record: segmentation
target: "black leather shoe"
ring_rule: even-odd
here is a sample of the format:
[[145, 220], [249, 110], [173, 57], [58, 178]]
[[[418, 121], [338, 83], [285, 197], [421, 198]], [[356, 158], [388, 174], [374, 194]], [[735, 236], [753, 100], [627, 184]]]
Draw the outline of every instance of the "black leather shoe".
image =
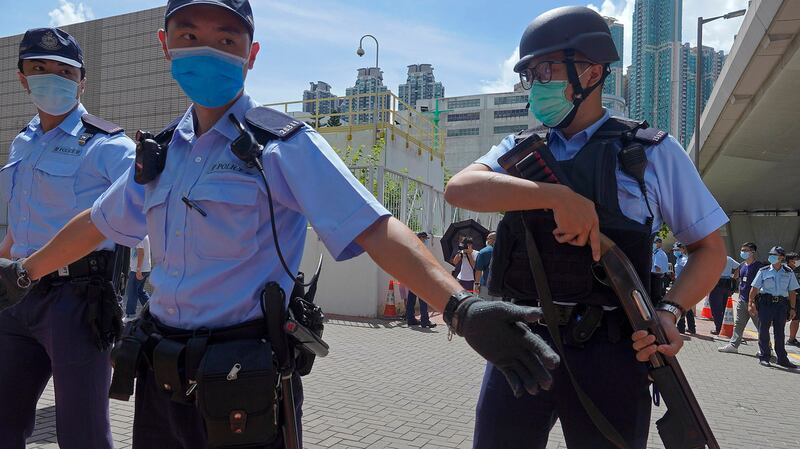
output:
[[437, 326], [437, 323], [433, 323], [429, 322], [427, 323], [423, 323], [422, 322], [421, 327], [426, 328], [433, 328]]
[[709, 332], [711, 333], [709, 334], [714, 335], [719, 335], [720, 331], [716, 330], [713, 330]]
[[782, 367], [790, 369], [796, 369], [799, 367], [788, 360], [783, 360], [785, 361], [778, 361], [777, 364]]
[[769, 361], [764, 360], [760, 360], [759, 362], [761, 366], [767, 367], [771, 367], [771, 365]]
[[797, 347], [800, 347], [800, 342], [795, 338], [793, 339], [791, 339], [787, 340], [786, 344], [789, 345]]
[[417, 320], [413, 320], [411, 321], [407, 321], [408, 326], [415, 326], [420, 325], [420, 322]]

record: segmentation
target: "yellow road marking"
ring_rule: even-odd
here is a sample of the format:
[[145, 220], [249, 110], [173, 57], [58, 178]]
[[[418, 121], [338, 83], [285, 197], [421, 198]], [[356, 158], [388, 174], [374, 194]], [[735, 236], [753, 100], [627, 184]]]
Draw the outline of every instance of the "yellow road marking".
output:
[[[747, 329], [745, 329], [745, 334], [750, 337], [753, 338], [758, 338], [758, 333]], [[788, 355], [789, 357], [798, 361], [800, 361], [800, 355], [789, 352]]]

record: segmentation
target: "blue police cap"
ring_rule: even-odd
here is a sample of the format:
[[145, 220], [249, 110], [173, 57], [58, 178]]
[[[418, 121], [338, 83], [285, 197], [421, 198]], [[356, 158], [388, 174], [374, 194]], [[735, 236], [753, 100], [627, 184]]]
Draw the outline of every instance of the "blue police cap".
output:
[[77, 41], [74, 37], [62, 30], [57, 28], [38, 28], [29, 30], [25, 33], [19, 48], [19, 59], [44, 59], [58, 61], [75, 67], [84, 68], [83, 52]]
[[249, 32], [252, 36], [254, 32], [254, 20], [252, 11], [249, 0], [169, 0], [167, 6], [165, 16], [165, 24], [174, 13], [187, 6], [204, 4], [218, 6], [226, 9], [234, 13], [245, 23], [248, 28]]

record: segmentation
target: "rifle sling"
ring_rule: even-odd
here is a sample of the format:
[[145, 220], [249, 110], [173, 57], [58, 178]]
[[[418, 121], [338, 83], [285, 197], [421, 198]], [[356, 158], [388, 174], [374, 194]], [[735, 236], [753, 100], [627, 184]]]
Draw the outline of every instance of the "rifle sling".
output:
[[582, 405], [592, 421], [601, 433], [612, 443], [620, 449], [628, 449], [624, 439], [597, 407], [580, 386], [572, 372], [566, 360], [564, 348], [558, 325], [558, 314], [550, 292], [549, 286], [537, 245], [523, 215], [521, 218], [525, 229], [526, 241], [526, 246], [530, 268], [533, 276], [540, 304], [544, 314], [546, 324], [557, 350], [561, 356], [561, 363], [568, 376], [573, 387]]

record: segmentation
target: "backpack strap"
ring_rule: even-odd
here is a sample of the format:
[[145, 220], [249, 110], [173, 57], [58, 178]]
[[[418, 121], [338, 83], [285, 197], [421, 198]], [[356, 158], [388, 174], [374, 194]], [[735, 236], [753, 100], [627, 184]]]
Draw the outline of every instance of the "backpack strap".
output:
[[83, 146], [97, 134], [103, 134], [112, 135], [124, 132], [124, 129], [118, 125], [93, 115], [86, 113], [80, 118], [84, 126], [84, 131], [79, 138], [79, 145]]
[[288, 115], [274, 109], [262, 106], [251, 109], [245, 115], [245, 120], [253, 132], [259, 144], [264, 145], [273, 140], [287, 140], [304, 127], [304, 123]]

